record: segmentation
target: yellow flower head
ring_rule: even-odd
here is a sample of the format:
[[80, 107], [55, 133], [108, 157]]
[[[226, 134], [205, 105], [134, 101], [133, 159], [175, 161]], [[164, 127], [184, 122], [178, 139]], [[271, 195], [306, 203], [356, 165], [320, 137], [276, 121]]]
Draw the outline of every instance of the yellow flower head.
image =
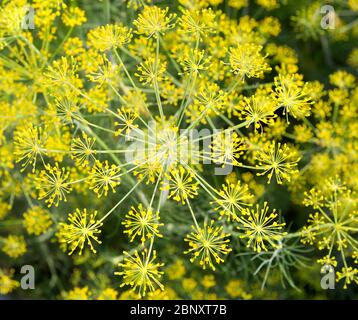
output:
[[150, 152], [141, 159], [137, 160], [134, 162], [137, 167], [136, 168], [133, 172], [134, 176], [135, 176], [140, 180], [146, 180], [147, 185], [148, 184], [152, 184], [156, 182], [158, 177], [163, 171], [163, 165], [156, 153], [154, 153]]
[[59, 118], [60, 119], [65, 123], [69, 123], [72, 125], [74, 120], [78, 115], [79, 109], [78, 102], [78, 98], [74, 96], [64, 96], [60, 95], [57, 97], [55, 97], [55, 102], [57, 114]]
[[89, 46], [94, 48], [99, 51], [106, 51], [123, 47], [125, 44], [129, 43], [132, 37], [132, 30], [120, 24], [106, 24], [108, 25], [98, 27], [94, 29], [90, 30], [87, 37]]
[[72, 290], [67, 293], [63, 293], [64, 298], [67, 300], [89, 300], [91, 293], [88, 287], [86, 286], [87, 287], [79, 288], [81, 287], [76, 287]]
[[228, 221], [237, 220], [238, 214], [242, 212], [245, 208], [252, 205], [253, 195], [249, 191], [248, 185], [242, 184], [239, 180], [235, 183], [231, 183], [228, 181], [222, 185], [222, 189], [218, 191], [218, 196], [212, 203], [219, 205], [214, 209], [218, 211], [221, 217], [226, 216]]
[[138, 17], [133, 23], [137, 28], [136, 34], [143, 34], [149, 37], [155, 36], [153, 37], [157, 38], [160, 34], [164, 35], [163, 34], [170, 29], [174, 28], [175, 23], [174, 25], [173, 21], [176, 16], [175, 14], [168, 14], [169, 8], [163, 9], [156, 6], [145, 6], [143, 10]]
[[81, 25], [87, 21], [87, 19], [83, 10], [78, 7], [72, 7], [72, 6], [67, 9], [62, 16], [63, 23], [67, 26], [69, 27], [73, 27]]
[[45, 73], [45, 77], [49, 80], [49, 84], [53, 85], [57, 89], [60, 91], [73, 91], [73, 88], [80, 88], [83, 86], [82, 81], [79, 77], [78, 73], [78, 64], [76, 60], [72, 57], [65, 57], [63, 56], [59, 59], [54, 61], [48, 68], [47, 73]]
[[115, 122], [115, 126], [118, 127], [115, 134], [117, 136], [124, 134], [128, 135], [131, 131], [139, 127], [138, 126], [138, 125], [133, 123], [138, 119], [139, 115], [138, 112], [129, 107], [123, 107], [119, 109], [117, 109], [117, 117], [118, 121]]
[[94, 142], [95, 144], [95, 139], [87, 136], [86, 132], [82, 132], [82, 139], [80, 138], [75, 138], [72, 140], [71, 149], [71, 157], [75, 160], [77, 164], [83, 167], [89, 166], [90, 160], [96, 160], [94, 156], [96, 152], [93, 148]]
[[107, 160], [103, 162], [96, 160], [93, 167], [89, 173], [88, 182], [91, 190], [93, 190], [97, 194], [98, 198], [109, 195], [108, 194], [109, 189], [114, 193], [116, 192], [115, 188], [119, 185], [121, 180], [119, 172], [120, 172], [120, 167], [114, 164], [110, 165]]
[[180, 58], [179, 62], [183, 68], [184, 73], [187, 73], [193, 75], [200, 75], [200, 73], [206, 70], [210, 67], [210, 57], [205, 57], [205, 51], [203, 50], [193, 49], [195, 50], [190, 50], [184, 53], [184, 55]]
[[159, 216], [159, 212], [153, 213], [152, 208], [145, 209], [142, 204], [139, 204], [137, 210], [135, 207], [131, 207], [131, 210], [126, 214], [125, 219], [122, 223], [125, 228], [124, 234], [125, 233], [129, 235], [131, 243], [138, 235], [143, 245], [145, 241], [151, 239], [155, 236], [162, 237], [162, 236], [159, 232], [159, 227], [164, 225], [161, 223], [159, 223], [160, 218]]
[[172, 280], [176, 280], [180, 279], [185, 275], [186, 271], [186, 269], [183, 260], [179, 259], [175, 259], [177, 260], [171, 265], [167, 268], [165, 273], [171, 281]]
[[225, 165], [233, 165], [235, 166], [240, 165], [239, 159], [246, 149], [247, 148], [243, 138], [239, 137], [237, 133], [229, 131], [225, 131], [215, 135], [213, 139], [213, 144], [210, 146], [212, 150], [211, 157], [215, 163], [221, 164], [224, 168]]
[[194, 175], [193, 173], [187, 170], [181, 165], [179, 167], [173, 168], [168, 173], [164, 174], [168, 181], [163, 183], [162, 190], [169, 190], [168, 198], [171, 198], [185, 205], [187, 199], [192, 199], [198, 194], [197, 189], [198, 191], [198, 182], [193, 181]]
[[27, 3], [23, 0], [18, 1], [7, 1], [1, 4], [0, 13], [0, 35], [10, 36], [14, 36], [19, 35], [24, 32], [23, 25], [24, 20], [27, 12], [26, 7]]
[[8, 237], [3, 240], [2, 249], [2, 251], [12, 258], [17, 258], [25, 254], [27, 250], [27, 248], [25, 240], [23, 236], [11, 235], [8, 236]]
[[148, 292], [154, 292], [158, 286], [162, 291], [165, 287], [161, 284], [160, 279], [163, 273], [159, 270], [164, 264], [155, 262], [157, 255], [156, 251], [154, 250], [149, 254], [146, 248], [139, 254], [136, 250], [132, 256], [128, 252], [124, 252], [125, 256], [123, 263], [119, 263], [119, 267], [120, 267], [124, 270], [120, 272], [115, 272], [115, 275], [123, 276], [121, 287], [128, 285], [132, 287], [133, 291], [138, 293], [139, 297], [144, 297]]
[[310, 90], [309, 86], [302, 81], [302, 76], [297, 74], [291, 74], [285, 75], [279, 74], [275, 79], [275, 91], [273, 95], [274, 98], [278, 107], [283, 107], [288, 121], [288, 115], [291, 115], [295, 118], [301, 119], [310, 115], [311, 104], [313, 103], [310, 96]]
[[108, 60], [107, 58], [103, 57], [101, 62], [98, 66], [98, 70], [95, 71], [87, 75], [87, 76], [90, 80], [98, 85], [98, 87], [103, 87], [101, 86], [107, 85], [113, 88], [113, 84], [116, 83], [117, 77], [118, 79], [118, 74], [119, 74], [117, 65]]
[[32, 173], [33, 171], [34, 173], [38, 158], [44, 153], [44, 146], [46, 142], [46, 135], [41, 127], [34, 126], [33, 124], [29, 124], [28, 126], [24, 126], [17, 129], [14, 134], [14, 139], [15, 149], [14, 153], [17, 158], [17, 162], [23, 162], [22, 166], [24, 171], [28, 165], [32, 165], [33, 167]]
[[52, 220], [50, 215], [47, 211], [42, 208], [37, 206], [38, 207], [35, 207], [31, 208], [24, 213], [24, 226], [29, 234], [39, 235], [45, 233], [49, 228], [52, 224]]
[[189, 249], [183, 253], [189, 254], [193, 257], [189, 260], [193, 262], [198, 258], [200, 264], [204, 270], [208, 267], [215, 271], [215, 267], [214, 263], [220, 264], [224, 262], [223, 256], [227, 255], [232, 249], [228, 247], [229, 239], [226, 238], [231, 235], [223, 233], [223, 226], [215, 226], [214, 220], [211, 220], [209, 224], [205, 222], [203, 228], [199, 228], [192, 226], [194, 231], [187, 235], [184, 240], [189, 244]]
[[36, 188], [39, 192], [39, 200], [46, 199], [45, 201], [50, 208], [53, 205], [58, 206], [61, 201], [67, 201], [66, 195], [72, 190], [69, 184], [68, 179], [70, 174], [65, 167], [60, 168], [57, 162], [56, 165], [52, 167], [49, 163], [45, 165], [45, 170], [41, 170], [35, 181]]
[[240, 118], [247, 121], [247, 127], [253, 124], [255, 131], [260, 129], [261, 133], [263, 132], [263, 125], [272, 125], [276, 116], [274, 112], [275, 112], [275, 104], [273, 100], [262, 95], [253, 95], [250, 97], [244, 97], [241, 103], [243, 107], [242, 112], [241, 110]]
[[264, 56], [261, 53], [262, 47], [258, 45], [250, 43], [246, 43], [238, 46], [238, 47], [230, 49], [230, 65], [233, 73], [237, 75], [241, 81], [244, 81], [246, 77], [249, 78], [255, 77], [256, 78], [262, 78], [265, 72], [270, 71], [271, 67], [267, 63]]
[[117, 300], [118, 296], [118, 292], [112, 288], [104, 288], [106, 289], [102, 290], [97, 299], [98, 300]]
[[8, 214], [11, 209], [11, 205], [5, 202], [0, 201], [0, 220], [1, 220]]
[[167, 64], [165, 61], [163, 62], [159, 60], [157, 62], [156, 59], [152, 57], [150, 57], [142, 63], [137, 68], [138, 72], [136, 73], [135, 74], [143, 84], [148, 84], [152, 86], [157, 86], [159, 81], [160, 82], [166, 79], [163, 75], [166, 70]]
[[6, 295], [10, 293], [20, 285], [19, 282], [13, 279], [14, 274], [14, 270], [12, 269], [8, 271], [6, 270], [0, 269], [0, 295]]
[[257, 168], [264, 171], [261, 173], [257, 173], [258, 176], [268, 174], [268, 183], [270, 183], [273, 175], [275, 175], [278, 184], [282, 184], [283, 180], [291, 181], [291, 177], [298, 172], [297, 167], [300, 158], [295, 150], [291, 150], [290, 147], [285, 144], [278, 143], [272, 142], [264, 145], [263, 148], [256, 153], [255, 158], [258, 161]]
[[246, 209], [240, 217], [238, 221], [240, 225], [237, 228], [245, 233], [239, 237], [247, 240], [247, 247], [252, 246], [255, 252], [261, 252], [261, 250], [267, 251], [267, 244], [271, 245], [273, 248], [277, 248], [279, 246], [279, 242], [286, 233], [281, 231], [285, 225], [285, 223], [278, 223], [276, 219], [278, 215], [274, 209], [272, 213], [268, 214], [269, 207], [265, 201], [262, 209], [257, 204], [256, 209]]
[[92, 241], [94, 241], [100, 244], [101, 242], [98, 238], [98, 236], [101, 232], [100, 228], [103, 224], [101, 221], [97, 220], [96, 221], [97, 211], [93, 213], [88, 213], [86, 208], [82, 211], [76, 208], [76, 212], [68, 215], [68, 223], [59, 223], [58, 228], [58, 236], [60, 243], [64, 243], [68, 245], [70, 256], [78, 247], [79, 251], [79, 255], [81, 255], [86, 241], [91, 250], [96, 254]]
[[201, 36], [206, 36], [210, 34], [215, 32], [216, 23], [215, 20], [215, 15], [212, 9], [208, 8], [209, 9], [195, 10], [182, 10], [182, 15], [179, 20], [180, 22], [180, 31], [184, 33], [193, 35], [197, 39]]
[[348, 89], [354, 87], [355, 85], [356, 80], [354, 76], [351, 74], [345, 71], [339, 70], [330, 75], [329, 79], [331, 84], [336, 86], [341, 89]]
[[344, 284], [342, 288], [347, 289], [348, 285], [349, 285], [354, 282], [355, 283], [357, 284], [358, 282], [358, 269], [354, 267], [343, 267], [341, 270], [341, 272], [337, 272], [337, 281], [344, 280]]

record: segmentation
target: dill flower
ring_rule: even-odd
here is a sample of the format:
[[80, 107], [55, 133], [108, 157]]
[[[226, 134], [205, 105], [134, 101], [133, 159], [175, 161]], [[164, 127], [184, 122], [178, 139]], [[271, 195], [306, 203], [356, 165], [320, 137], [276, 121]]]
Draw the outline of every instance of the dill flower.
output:
[[228, 3], [229, 6], [238, 10], [242, 8], [247, 6], [247, 0], [229, 0]]
[[184, 205], [187, 199], [193, 199], [198, 193], [198, 183], [194, 181], [193, 182], [194, 174], [186, 169], [181, 165], [177, 167], [170, 169], [168, 173], [165, 174], [167, 181], [163, 183], [162, 190], [169, 190], [168, 198], [172, 198], [176, 201], [180, 202]]
[[306, 206], [311, 206], [315, 209], [319, 209], [318, 208], [323, 206], [324, 204], [324, 198], [321, 192], [320, 191], [313, 188], [307, 192], [304, 192], [304, 197], [303, 204]]
[[80, 138], [75, 138], [72, 140], [71, 149], [71, 158], [79, 165], [83, 167], [85, 167], [89, 165], [89, 159], [96, 160], [95, 157], [96, 152], [93, 148], [94, 142], [95, 144], [95, 139], [90, 137], [88, 137], [86, 133], [82, 131], [82, 139]]
[[121, 287], [128, 285], [132, 287], [132, 290], [138, 293], [139, 297], [144, 297], [147, 293], [147, 291], [152, 292], [156, 291], [156, 287], [159, 287], [162, 291], [165, 287], [161, 284], [160, 279], [163, 273], [159, 269], [165, 264], [155, 262], [157, 255], [156, 251], [154, 250], [149, 254], [148, 250], [144, 249], [140, 255], [136, 250], [132, 256], [128, 252], [124, 252], [125, 256], [123, 263], [119, 263], [118, 266], [124, 270], [119, 272], [115, 272], [115, 275], [123, 276]]
[[162, 81], [166, 78], [163, 75], [166, 70], [167, 65], [166, 61], [163, 62], [159, 60], [157, 62], [155, 58], [151, 57], [146, 60], [138, 66], [137, 71], [139, 72], [135, 73], [135, 74], [143, 84], [148, 84], [152, 86], [153, 86], [158, 82]]
[[7, 214], [8, 214], [12, 207], [11, 206], [11, 205], [5, 202], [0, 201], [0, 220], [4, 219]]
[[254, 77], [257, 78], [262, 78], [265, 72], [270, 71], [271, 67], [267, 63], [264, 56], [261, 53], [262, 47], [258, 45], [251, 43], [244, 43], [235, 48], [230, 48], [230, 57], [229, 55], [230, 65], [233, 73], [239, 76], [240, 80], [244, 82], [245, 77], [250, 78]]
[[355, 86], [356, 78], [351, 74], [345, 71], [341, 70], [340, 70], [333, 73], [329, 76], [329, 79], [331, 84], [336, 86], [341, 89], [347, 89], [351, 88]]
[[129, 43], [132, 37], [132, 30], [121, 24], [106, 24], [108, 25], [98, 27], [94, 29], [90, 30], [87, 36], [87, 39], [89, 46], [94, 48], [97, 50], [102, 52], [123, 47], [125, 44]]
[[163, 165], [162, 163], [156, 154], [154, 154], [150, 153], [145, 156], [144, 159], [135, 160], [134, 164], [138, 167], [133, 171], [134, 176], [136, 176], [139, 180], [143, 180], [146, 179], [146, 183], [148, 184], [153, 183], [157, 180], [157, 178], [163, 170]]
[[64, 123], [68, 123], [73, 124], [73, 120], [78, 116], [79, 108], [78, 104], [78, 100], [76, 97], [72, 96], [61, 96], [59, 97], [55, 97], [55, 103], [56, 107], [57, 115]]
[[297, 38], [301, 38], [306, 40], [311, 38], [316, 40], [324, 34], [325, 30], [320, 26], [321, 18], [320, 13], [321, 4], [317, 1], [311, 3], [307, 6], [303, 6], [301, 9], [297, 10], [296, 14], [293, 16], [291, 18]]
[[[82, 0], [83, 8], [60, 0], [0, 0], [0, 249], [5, 265], [18, 264], [14, 257], [31, 265], [50, 249], [53, 231], [61, 252], [52, 255], [56, 267], [62, 263], [65, 271], [74, 264], [73, 273], [60, 272], [58, 280], [71, 289], [60, 294], [64, 299], [95, 299], [138, 298], [129, 287], [148, 299], [186, 298], [214, 299], [227, 297], [245, 299], [253, 298], [244, 289], [247, 281], [232, 278], [216, 289], [215, 277], [210, 274], [199, 276], [191, 261], [210, 271], [226, 260], [231, 248], [228, 232], [235, 230], [237, 244], [250, 247], [248, 255], [241, 255], [222, 268], [227, 275], [236, 263], [242, 261], [242, 273], [263, 273], [263, 286], [268, 280], [275, 288], [280, 278], [294, 287], [288, 269], [297, 265], [303, 269], [304, 246], [313, 245], [318, 251], [309, 255], [312, 262], [330, 265], [337, 269], [336, 280], [346, 287], [358, 284], [358, 225], [356, 187], [358, 126], [356, 122], [358, 97], [357, 77], [344, 66], [328, 76], [318, 68], [316, 59], [307, 59], [307, 49], [297, 53], [297, 43], [277, 45], [275, 39], [288, 21], [283, 6], [272, 18], [267, 11], [278, 7], [283, 0], [174, 0], [169, 9], [150, 0], [128, 0], [130, 15], [114, 10], [115, 18], [122, 14], [126, 21], [94, 27], [86, 32], [76, 31], [77, 36], [71, 36], [75, 27], [84, 23], [94, 7]], [[327, 41], [348, 41], [358, 36], [354, 18], [335, 15], [336, 31], [320, 28], [320, 4], [314, 1], [293, 16], [298, 36], [322, 41], [323, 52], [327, 53]], [[285, 225], [278, 214], [265, 203], [253, 207], [254, 201], [262, 198], [266, 192], [279, 201], [289, 201], [295, 209], [311, 206], [306, 225], [286, 236]], [[358, 52], [349, 44], [339, 59], [336, 49], [324, 56], [326, 65], [339, 61], [357, 69]], [[132, 247], [118, 257], [110, 241], [100, 246], [102, 236], [111, 239], [121, 225]], [[91, 207], [75, 209], [52, 231], [52, 225], [62, 214], [57, 207], [47, 210], [47, 206], [58, 206], [66, 197], [73, 202], [88, 203]], [[0, 269], [0, 294], [8, 294], [19, 286], [13, 271]], [[121, 292], [109, 288], [110, 277], [105, 261], [120, 262]], [[222, 183], [212, 173], [209, 163], [235, 169]], [[117, 225], [105, 230], [102, 224], [115, 210], [124, 212]], [[188, 227], [183, 240], [186, 262], [177, 256], [176, 236]], [[312, 69], [308, 75], [322, 80], [306, 82], [299, 72], [301, 62]], [[115, 206], [99, 218], [94, 208], [113, 201]], [[174, 241], [165, 245], [162, 238], [164, 213], [168, 221], [165, 232]], [[342, 0], [336, 9], [354, 9], [358, 0], [349, 0], [347, 4]], [[264, 82], [255, 80], [269, 73], [271, 63], [277, 73]], [[172, 210], [175, 206], [163, 196], [187, 206], [189, 210]], [[258, 8], [263, 10], [259, 17], [245, 14], [246, 9]], [[256, 298], [267, 297], [254, 283], [252, 288]], [[190, 200], [198, 209], [202, 223], [198, 224]], [[71, 259], [63, 257], [64, 252], [71, 254], [77, 251], [82, 255]], [[169, 262], [169, 267], [164, 269], [156, 254]], [[163, 270], [171, 287], [163, 289]], [[36, 285], [43, 288], [47, 284], [45, 274]], [[36, 32], [24, 29], [32, 24], [35, 18]], [[283, 28], [283, 43], [291, 35]], [[50, 286], [56, 285], [56, 273], [52, 275]], [[171, 10], [179, 11], [178, 24]], [[301, 153], [304, 158], [302, 168], [298, 166]], [[213, 213], [219, 221], [206, 220]], [[129, 191], [119, 194], [120, 184]], [[137, 8], [135, 23], [129, 21]], [[156, 240], [161, 252], [153, 251]], [[51, 290], [33, 292], [51, 295]], [[26, 175], [21, 174], [26, 168], [33, 172]], [[44, 199], [44, 205], [31, 202]], [[191, 215], [195, 223], [192, 228], [189, 221]], [[267, 176], [255, 180], [255, 174]], [[97, 197], [111, 197], [101, 202]], [[251, 253], [257, 261], [249, 262]], [[22, 257], [30, 243], [29, 253]], [[329, 13], [321, 22], [331, 18]]]
[[100, 228], [103, 224], [101, 221], [97, 220], [96, 221], [97, 211], [93, 213], [88, 213], [86, 209], [81, 210], [76, 209], [75, 213], [69, 214], [68, 217], [68, 223], [59, 223], [58, 228], [59, 233], [58, 234], [59, 242], [67, 244], [69, 249], [69, 255], [71, 255], [78, 247], [79, 251], [79, 255], [81, 255], [85, 245], [87, 241], [87, 243], [90, 248], [92, 252], [96, 253], [92, 241], [96, 242], [100, 244], [101, 242], [98, 238], [98, 236], [101, 232]]
[[166, 268], [165, 274], [167, 275], [170, 280], [176, 280], [180, 279], [185, 275], [186, 271], [186, 269], [183, 260], [179, 259], [176, 259], [176, 260], [173, 264]]
[[329, 265], [334, 267], [338, 266], [337, 265], [336, 257], [328, 255], [327, 255], [322, 258], [317, 260], [317, 262], [321, 264], [322, 265]]
[[300, 143], [306, 143], [310, 141], [313, 137], [313, 133], [310, 127], [304, 124], [300, 125], [296, 125], [294, 128], [294, 134], [296, 138], [296, 141]]
[[[320, 250], [327, 250], [328, 254], [318, 262], [322, 261], [335, 260], [335, 248], [343, 263], [345, 268], [336, 279], [339, 281], [345, 279], [344, 288], [352, 282], [354, 270], [349, 265], [349, 258], [352, 252], [357, 251], [357, 244], [355, 240], [356, 232], [358, 223], [356, 207], [356, 194], [346, 187], [346, 185], [336, 178], [330, 178], [323, 181], [323, 185], [322, 192], [318, 191], [313, 187], [307, 195], [304, 203], [318, 209], [316, 213], [310, 214], [306, 225], [301, 232], [302, 237], [301, 242], [314, 245]], [[316, 197], [320, 201], [314, 201], [310, 199]]]
[[168, 81], [163, 82], [165, 83], [161, 83], [161, 95], [163, 98], [163, 103], [176, 106], [181, 99], [183, 99], [184, 92], [183, 88], [176, 85], [175, 84]]
[[343, 267], [341, 270], [341, 272], [337, 272], [337, 281], [344, 279], [344, 284], [343, 288], [346, 289], [347, 289], [348, 285], [349, 285], [354, 282], [356, 284], [358, 284], [358, 270], [357, 268], [349, 267]]
[[274, 36], [278, 36], [281, 31], [281, 25], [279, 19], [276, 18], [271, 16], [268, 16], [263, 19], [261, 23], [260, 29], [263, 33], [268, 34]]
[[195, 279], [191, 278], [184, 278], [181, 283], [184, 290], [188, 292], [191, 292], [196, 289], [198, 284], [197, 281]]
[[268, 174], [268, 183], [270, 183], [273, 175], [275, 175], [276, 180], [278, 184], [282, 184], [283, 180], [291, 181], [291, 177], [298, 172], [297, 165], [300, 159], [296, 151], [292, 150], [285, 144], [277, 143], [277, 144], [273, 141], [272, 143], [268, 143], [263, 146], [260, 150], [255, 153], [255, 159], [258, 161], [257, 168], [264, 171], [261, 173], [257, 173], [258, 176]]
[[138, 119], [139, 115], [138, 112], [129, 107], [123, 107], [119, 109], [117, 109], [117, 119], [119, 120], [114, 123], [117, 128], [116, 129], [115, 135], [118, 136], [124, 133], [128, 135], [133, 130], [138, 128], [138, 125], [133, 123]]
[[210, 66], [210, 62], [211, 58], [209, 57], [205, 57], [205, 51], [203, 50], [193, 49], [195, 50], [190, 50], [189, 52], [185, 53], [183, 57], [180, 57], [180, 61], [179, 59], [180, 64], [183, 68], [184, 73], [192, 74], [193, 75], [197, 75], [201, 72], [208, 69]]
[[244, 97], [241, 103], [243, 107], [242, 112], [241, 110], [240, 118], [248, 122], [247, 127], [253, 124], [255, 130], [260, 129], [263, 133], [263, 125], [272, 125], [276, 116], [274, 112], [275, 112], [275, 106], [274, 102], [270, 99], [268, 99], [264, 96], [258, 95], [254, 95], [250, 97]]
[[81, 25], [87, 21], [87, 19], [83, 10], [78, 7], [72, 7], [72, 6], [68, 8], [70, 9], [65, 10], [64, 14], [62, 16], [63, 24], [69, 27], [73, 27]]
[[112, 86], [112, 83], [115, 83], [116, 77], [118, 77], [118, 74], [117, 65], [110, 62], [107, 58], [103, 58], [103, 63], [99, 63], [98, 70], [87, 75], [88, 78], [93, 82], [97, 83], [99, 88], [106, 84]]
[[356, 49], [353, 49], [349, 55], [348, 59], [347, 61], [349, 65], [356, 69], [358, 69], [358, 48], [354, 48]]
[[12, 36], [19, 35], [24, 32], [22, 26], [26, 13], [25, 7], [26, 3], [25, 1], [7, 1], [2, 3], [0, 9], [0, 37], [7, 36]]
[[154, 236], [161, 237], [163, 236], [159, 233], [159, 227], [164, 225], [161, 223], [159, 223], [160, 218], [159, 216], [159, 212], [153, 213], [151, 208], [145, 209], [142, 204], [138, 204], [138, 209], [132, 206], [130, 211], [126, 214], [125, 219], [122, 223], [126, 230], [123, 232], [129, 235], [131, 243], [137, 236], [139, 236], [143, 246], [146, 239], [152, 239]]
[[150, 3], [150, 0], [127, 0], [127, 7], [130, 8], [134, 8], [132, 9], [137, 10], [146, 4], [146, 3]]
[[46, 74], [45, 75], [53, 86], [62, 90], [67, 89], [68, 91], [72, 91], [74, 86], [76, 88], [80, 88], [83, 86], [82, 82], [77, 73], [78, 69], [78, 64], [74, 58], [70, 56], [70, 58], [62, 56], [60, 59], [53, 61], [52, 65], [49, 66]]
[[204, 270], [208, 267], [215, 271], [214, 263], [220, 264], [224, 261], [223, 257], [233, 250], [228, 247], [229, 239], [226, 238], [231, 235], [223, 233], [223, 226], [214, 226], [214, 220], [211, 220], [209, 224], [205, 222], [202, 228], [197, 228], [192, 225], [193, 232], [192, 232], [186, 236], [185, 241], [188, 242], [189, 249], [183, 253], [191, 255], [190, 261], [193, 262], [197, 259], [199, 259], [199, 263]]
[[3, 238], [2, 251], [10, 257], [15, 259], [25, 254], [27, 250], [27, 248], [25, 240], [23, 236], [11, 235], [4, 239]]
[[85, 50], [83, 40], [78, 37], [71, 37], [64, 43], [63, 48], [65, 54], [71, 56], [78, 56], [85, 53]]
[[89, 112], [93, 113], [98, 112], [104, 112], [108, 105], [109, 101], [108, 89], [103, 86], [95, 86], [91, 88], [90, 88], [88, 92], [88, 96], [91, 100], [86, 101], [86, 108], [87, 108]]
[[268, 215], [269, 208], [267, 202], [264, 202], [263, 208], [260, 209], [259, 205], [256, 205], [256, 209], [245, 209], [242, 213], [238, 220], [239, 223], [238, 230], [242, 231], [245, 233], [239, 237], [247, 240], [247, 247], [252, 246], [254, 250], [260, 254], [261, 250], [267, 251], [267, 244], [271, 245], [273, 248], [277, 248], [279, 244], [278, 243], [286, 233], [281, 231], [284, 227], [286, 223], [279, 223], [275, 220], [278, 216], [275, 209]]
[[211, 82], [204, 82], [200, 87], [194, 99], [194, 103], [202, 107], [202, 112], [200, 112], [200, 117], [203, 117], [204, 115], [211, 116], [214, 114], [220, 114], [225, 104], [226, 96], [225, 92], [220, 88], [220, 86], [215, 83]]
[[302, 76], [297, 74], [292, 74], [284, 75], [280, 74], [274, 79], [275, 83], [275, 91], [273, 95], [274, 98], [278, 107], [283, 107], [288, 121], [288, 115], [291, 115], [295, 118], [301, 119], [310, 115], [311, 104], [313, 103], [310, 96], [310, 91], [308, 86], [302, 80]]
[[110, 165], [107, 160], [103, 162], [96, 160], [94, 165], [92, 169], [90, 170], [88, 179], [87, 181], [89, 185], [91, 190], [92, 190], [97, 194], [98, 198], [108, 195], [108, 191], [111, 189], [114, 194], [116, 192], [115, 189], [121, 182], [119, 171], [120, 173], [120, 167], [114, 164]]
[[174, 28], [173, 20], [176, 18], [176, 14], [168, 14], [169, 8], [162, 9], [156, 6], [144, 6], [143, 11], [139, 14], [137, 19], [132, 23], [137, 27], [136, 34], [143, 34], [149, 37], [153, 37], [157, 38], [160, 34], [164, 35], [163, 34], [170, 29]]
[[216, 284], [215, 276], [213, 275], [205, 275], [201, 281], [201, 283], [203, 286], [203, 287], [207, 289], [215, 286]]
[[235, 280], [230, 280], [225, 287], [225, 290], [231, 298], [236, 299], [240, 297], [241, 298], [245, 300], [247, 300], [252, 299], [252, 295], [246, 292], [245, 291], [243, 287], [244, 287], [244, 282], [243, 284], [242, 280], [238, 280], [234, 279]]
[[279, 1], [275, 0], [256, 0], [257, 4], [261, 6], [268, 10], [272, 10], [280, 6]]
[[39, 235], [45, 233], [49, 228], [52, 224], [52, 220], [50, 215], [47, 211], [40, 207], [36, 206], [36, 207], [31, 208], [25, 212], [23, 216], [24, 220], [23, 223], [25, 228], [29, 234]]
[[208, 8], [209, 9], [195, 10], [182, 10], [182, 14], [179, 20], [180, 27], [182, 32], [194, 35], [197, 39], [201, 36], [205, 36], [215, 32], [216, 23], [215, 20], [215, 15], [212, 9]]
[[86, 286], [82, 288], [78, 287], [76, 287], [67, 293], [64, 294], [64, 298], [67, 300], [89, 300], [90, 296], [91, 296], [91, 292], [87, 286]]
[[223, 167], [228, 164], [231, 164], [235, 166], [240, 165], [239, 159], [246, 149], [247, 148], [243, 138], [239, 137], [237, 133], [229, 131], [230, 132], [225, 132], [215, 135], [213, 140], [213, 144], [209, 147], [212, 149], [211, 157], [215, 163], [222, 164]]
[[12, 291], [20, 286], [20, 283], [17, 281], [13, 279], [14, 273], [15, 271], [12, 269], [8, 271], [6, 270], [0, 269], [0, 295], [6, 295], [12, 292]]
[[50, 207], [54, 204], [57, 208], [61, 200], [62, 201], [67, 201], [66, 195], [72, 190], [70, 186], [68, 181], [70, 173], [67, 171], [65, 167], [60, 168], [57, 162], [56, 165], [52, 167], [49, 163], [45, 165], [45, 170], [41, 170], [39, 174], [36, 178], [35, 183], [36, 188], [39, 192], [39, 200], [46, 199], [45, 202]]
[[228, 221], [232, 220], [237, 220], [238, 216], [237, 213], [242, 211], [248, 206], [252, 206], [253, 195], [249, 191], [248, 185], [243, 184], [239, 181], [232, 183], [228, 181], [224, 185], [223, 183], [221, 190], [218, 191], [218, 197], [210, 203], [219, 205], [214, 209], [219, 212], [220, 216], [226, 216]]
[[140, 36], [140, 37], [134, 39], [128, 46], [128, 48], [133, 55], [138, 56], [144, 59], [144, 60], [156, 54], [155, 51], [156, 51], [156, 47], [154, 44], [154, 39], [152, 38], [148, 38], [144, 36]]
[[354, 251], [352, 254], [352, 259], [354, 259], [354, 261], [357, 265], [358, 261], [358, 251]]
[[46, 135], [42, 128], [34, 125], [30, 123], [28, 126], [24, 126], [17, 129], [14, 134], [14, 142], [15, 148], [14, 153], [17, 158], [17, 162], [23, 162], [22, 167], [24, 171], [29, 164], [33, 166], [32, 172], [35, 172], [36, 163], [38, 158], [41, 158], [44, 153], [44, 148], [46, 141]]
[[111, 288], [105, 288], [105, 289], [101, 291], [101, 292], [97, 298], [97, 300], [117, 300], [118, 298], [118, 292], [115, 290]]

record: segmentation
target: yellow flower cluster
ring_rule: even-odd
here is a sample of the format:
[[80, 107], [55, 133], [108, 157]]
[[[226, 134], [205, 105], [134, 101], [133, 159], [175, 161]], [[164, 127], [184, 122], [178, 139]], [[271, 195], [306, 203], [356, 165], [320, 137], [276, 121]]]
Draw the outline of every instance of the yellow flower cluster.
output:
[[[62, 288], [61, 277], [70, 283], [72, 290], [58, 292], [63, 299], [180, 298], [216, 299], [222, 296], [246, 299], [265, 296], [254, 286], [249, 288], [239, 275], [257, 274], [266, 268], [263, 283], [277, 284], [276, 274], [294, 287], [289, 269], [304, 258], [305, 248], [315, 246], [318, 264], [338, 267], [337, 280], [345, 288], [358, 282], [357, 145], [358, 130], [357, 121], [358, 93], [356, 72], [336, 69], [323, 82], [307, 77], [296, 50], [275, 40], [283, 30], [279, 19], [267, 13], [286, 4], [275, 0], [256, 0], [254, 6], [264, 13], [256, 18], [238, 13], [250, 3], [245, 0], [179, 0], [180, 7], [148, 4], [151, 1], [126, 1], [132, 21], [110, 17], [101, 25], [83, 28], [83, 24], [91, 20], [88, 7], [67, 6], [62, 0], [33, 0], [36, 30], [32, 32], [21, 27], [27, 0], [6, 1], [0, 4], [0, 249], [10, 261], [42, 254], [51, 273], [51, 287]], [[317, 28], [317, 1], [296, 12], [292, 20], [303, 39], [321, 39], [328, 61], [330, 54], [327, 37], [339, 42], [355, 26], [338, 23], [339, 32], [330, 34]], [[7, 294], [19, 287], [12, 271], [0, 269], [0, 294]], [[216, 291], [216, 272], [230, 276], [219, 296]], [[358, 67], [357, 49], [353, 49], [346, 60], [353, 70]], [[114, 291], [112, 281], [115, 265], [120, 269], [114, 273], [119, 276], [121, 291]], [[57, 274], [61, 263], [66, 263], [71, 276]], [[289, 213], [291, 204], [299, 214], [298, 220]], [[228, 9], [228, 14], [219, 9], [225, 3]], [[236, 270], [238, 265], [247, 266], [247, 270]], [[292, 231], [288, 228], [292, 223], [298, 230]], [[64, 258], [62, 250], [72, 256]], [[171, 288], [170, 283], [175, 283], [178, 289]], [[353, 0], [348, 7], [355, 8]]]

